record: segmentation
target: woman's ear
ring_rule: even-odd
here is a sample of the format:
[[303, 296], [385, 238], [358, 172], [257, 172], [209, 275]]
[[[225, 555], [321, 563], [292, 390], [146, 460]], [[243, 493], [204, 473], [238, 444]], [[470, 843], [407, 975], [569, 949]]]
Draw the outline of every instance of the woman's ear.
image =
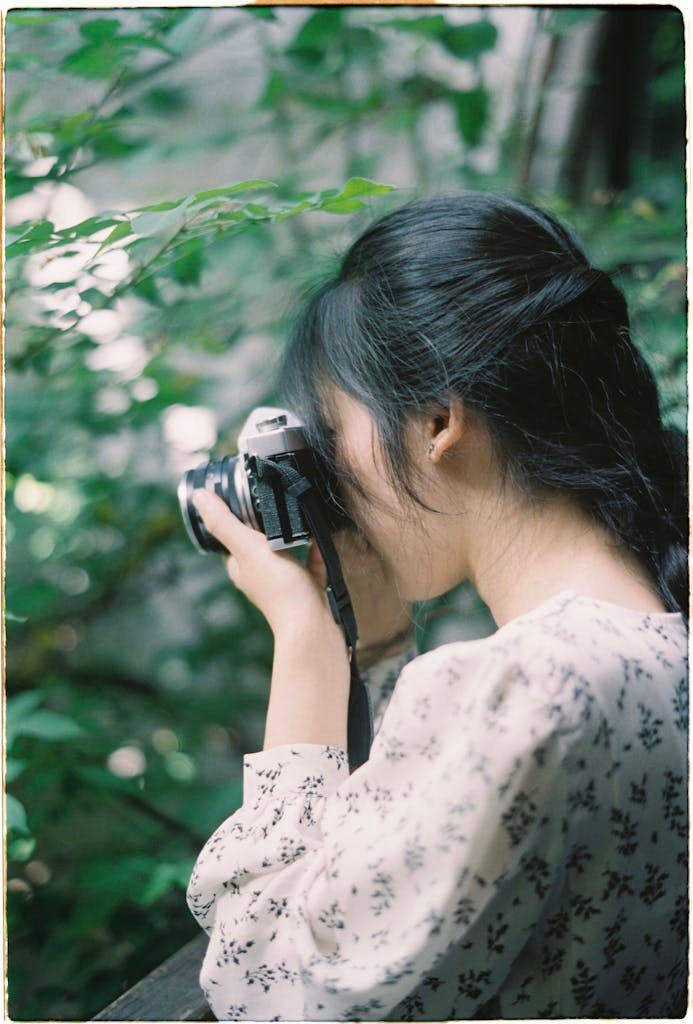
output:
[[429, 439], [428, 454], [429, 459], [435, 463], [439, 462], [445, 454], [461, 440], [466, 432], [467, 424], [465, 410], [462, 402], [456, 399], [451, 399], [448, 406], [442, 407], [439, 412], [428, 416], [426, 425]]

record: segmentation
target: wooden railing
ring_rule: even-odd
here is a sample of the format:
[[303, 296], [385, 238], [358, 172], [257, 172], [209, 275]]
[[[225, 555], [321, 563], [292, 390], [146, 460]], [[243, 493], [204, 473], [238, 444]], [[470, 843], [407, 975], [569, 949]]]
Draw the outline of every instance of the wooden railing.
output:
[[165, 961], [148, 975], [95, 1016], [92, 1020], [129, 1021], [211, 1021], [215, 1019], [204, 998], [198, 980], [202, 961], [208, 940], [206, 934], [200, 934]]

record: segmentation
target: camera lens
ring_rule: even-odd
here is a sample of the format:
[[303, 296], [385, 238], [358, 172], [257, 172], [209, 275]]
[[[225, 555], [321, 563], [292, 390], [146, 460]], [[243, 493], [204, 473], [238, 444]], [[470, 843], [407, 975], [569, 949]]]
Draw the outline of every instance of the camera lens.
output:
[[287, 482], [298, 475], [312, 484], [313, 498], [328, 529], [337, 530], [353, 525], [343, 506], [336, 479], [324, 459], [308, 444], [304, 427], [299, 418], [288, 410], [262, 406], [251, 412], [238, 436], [238, 454], [203, 463], [185, 473], [178, 486], [178, 498], [185, 529], [194, 547], [201, 552], [224, 552], [225, 548], [207, 530], [192, 501], [195, 490], [204, 489], [217, 494], [235, 516], [248, 526], [266, 535], [270, 547], [279, 550], [306, 543], [311, 537], [310, 527], [304, 515], [303, 500]]
[[256, 512], [243, 463], [243, 456], [227, 456], [222, 459], [204, 463], [184, 474], [178, 486], [178, 498], [182, 517], [189, 539], [198, 550], [204, 552], [225, 552], [226, 550], [206, 529], [203, 522], [192, 501], [193, 492], [198, 489], [210, 490], [221, 498], [235, 516], [256, 529], [260, 529]]

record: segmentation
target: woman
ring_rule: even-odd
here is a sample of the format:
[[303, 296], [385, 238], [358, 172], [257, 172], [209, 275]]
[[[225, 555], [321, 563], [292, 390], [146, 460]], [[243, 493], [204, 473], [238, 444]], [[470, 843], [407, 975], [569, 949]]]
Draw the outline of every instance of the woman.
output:
[[[343, 550], [361, 633], [362, 662], [381, 655], [368, 676], [377, 729], [369, 760], [350, 775], [345, 754], [349, 672], [344, 642], [325, 601], [319, 556], [304, 567], [270, 551], [263, 536], [243, 526], [214, 495], [198, 493], [198, 507], [208, 529], [230, 549], [229, 577], [264, 613], [274, 633], [275, 651], [264, 750], [245, 759], [244, 805], [208, 840], [188, 887], [190, 908], [211, 937], [200, 980], [219, 1019], [436, 1020], [481, 1017], [663, 1016], [682, 1011], [686, 971], [686, 649], [687, 597], [685, 456], [661, 421], [653, 376], [631, 343], [624, 300], [607, 275], [592, 267], [576, 241], [547, 214], [505, 198], [473, 194], [420, 200], [384, 218], [354, 243], [337, 278], [315, 296], [298, 327], [284, 373], [314, 443], [340, 471], [343, 496], [360, 533]], [[411, 648], [409, 602], [439, 595], [468, 578], [492, 611], [498, 631], [486, 639], [448, 644], [417, 658]]]

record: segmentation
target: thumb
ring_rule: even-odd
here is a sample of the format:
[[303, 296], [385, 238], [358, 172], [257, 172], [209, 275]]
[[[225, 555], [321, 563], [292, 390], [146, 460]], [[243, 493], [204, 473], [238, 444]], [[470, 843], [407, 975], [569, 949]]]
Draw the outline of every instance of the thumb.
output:
[[246, 550], [253, 550], [253, 545], [266, 548], [266, 540], [264, 536], [246, 525], [232, 513], [226, 504], [215, 494], [204, 489], [196, 489], [193, 494], [192, 499], [194, 505], [201, 517], [207, 530], [219, 541], [225, 546], [228, 552], [233, 553]]

